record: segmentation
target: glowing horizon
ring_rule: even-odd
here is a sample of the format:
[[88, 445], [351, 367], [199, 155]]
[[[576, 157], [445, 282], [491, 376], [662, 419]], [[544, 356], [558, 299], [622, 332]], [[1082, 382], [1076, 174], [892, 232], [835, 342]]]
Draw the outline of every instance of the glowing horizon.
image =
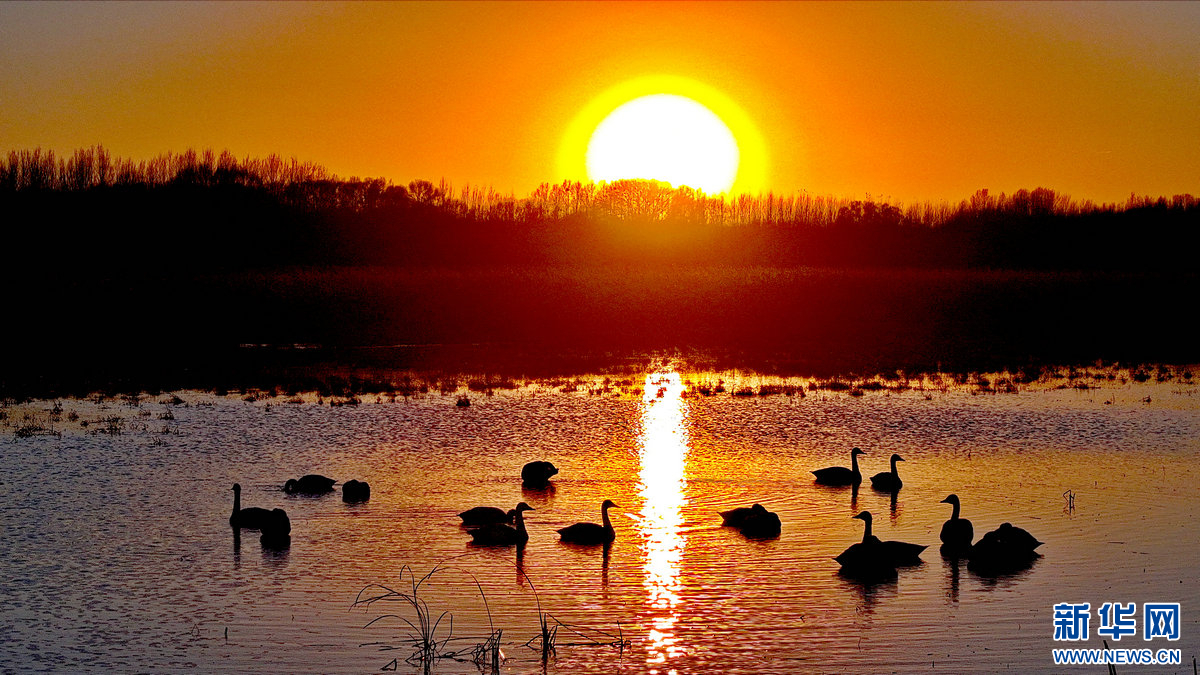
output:
[[[238, 157], [293, 156], [342, 176], [381, 177], [400, 185], [416, 179], [491, 186], [504, 193], [530, 194], [540, 183], [585, 178], [583, 145], [600, 119], [576, 136], [573, 125], [598, 99], [633, 82], [658, 82], [631, 94], [675, 94], [696, 100], [728, 124], [741, 152], [741, 169], [731, 192], [874, 196], [906, 201], [960, 200], [980, 189], [1008, 193], [1041, 186], [1084, 200], [1121, 203], [1131, 194], [1163, 196], [1199, 192], [1200, 158], [1185, 140], [1199, 137], [1200, 5], [1076, 3], [925, 4], [527, 3], [296, 3], [180, 3], [78, 4], [4, 3], [0, 10], [0, 134], [5, 150], [42, 148], [61, 154], [100, 143], [120, 157], [145, 158], [187, 148], [228, 149]], [[574, 160], [562, 161], [563, 145], [573, 145]]]

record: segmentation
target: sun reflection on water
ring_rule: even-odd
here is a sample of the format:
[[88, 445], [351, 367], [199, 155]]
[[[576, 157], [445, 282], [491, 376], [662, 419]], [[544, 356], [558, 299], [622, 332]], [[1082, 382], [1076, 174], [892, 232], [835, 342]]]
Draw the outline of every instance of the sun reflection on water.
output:
[[675, 634], [680, 598], [680, 566], [686, 538], [680, 533], [686, 483], [685, 468], [688, 453], [687, 408], [681, 376], [674, 371], [647, 374], [641, 408], [641, 432], [638, 438], [640, 457], [639, 489], [644, 501], [638, 526], [645, 555], [645, 586], [647, 593], [647, 606], [652, 614], [648, 663], [661, 663], [685, 653]]

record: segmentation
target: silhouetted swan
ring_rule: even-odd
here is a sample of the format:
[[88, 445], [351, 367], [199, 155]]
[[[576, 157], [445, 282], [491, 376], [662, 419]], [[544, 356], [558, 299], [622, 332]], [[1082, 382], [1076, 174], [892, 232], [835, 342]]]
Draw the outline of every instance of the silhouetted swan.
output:
[[523, 501], [516, 506], [513, 512], [514, 525], [503, 523], [493, 523], [476, 528], [469, 531], [474, 544], [497, 546], [506, 546], [525, 543], [528, 539], [528, 535], [523, 518], [523, 511], [535, 510]]
[[290, 520], [283, 509], [277, 508], [269, 512], [267, 517], [261, 528], [260, 542], [264, 548], [283, 549], [290, 547], [290, 535], [291, 529]]
[[[920, 555], [928, 546], [898, 541], [881, 541], [871, 534], [872, 515], [868, 511], [864, 511], [854, 517], [862, 520], [866, 523], [863, 541], [850, 557], [861, 565], [879, 564], [865, 560], [865, 556], [873, 556], [882, 558], [882, 564], [894, 568], [899, 566], [916, 565], [921, 563]], [[841, 555], [849, 554], [853, 546]], [[837, 560], [842, 563], [840, 555]], [[854, 558], [864, 557], [860, 560]]]
[[342, 498], [344, 503], [356, 503], [368, 501], [370, 498], [370, 486], [366, 481], [350, 480], [343, 485], [342, 492]]
[[832, 486], [844, 486], [857, 485], [862, 482], [862, 476], [858, 465], [857, 456], [865, 453], [860, 449], [856, 447], [851, 450], [851, 460], [852, 468], [848, 469], [840, 466], [830, 467], [816, 470], [811, 472], [816, 476], [815, 483]]
[[303, 476], [299, 479], [289, 479], [285, 484], [283, 488], [284, 492], [291, 494], [306, 494], [310, 495], [323, 494], [333, 491], [333, 486], [336, 481], [321, 475], [311, 474]]
[[755, 504], [751, 509], [751, 513], [743, 519], [739, 529], [743, 535], [753, 538], [770, 538], [779, 536], [781, 532], [781, 521], [776, 513], [768, 511], [760, 504]]
[[891, 468], [890, 472], [884, 472], [878, 473], [871, 477], [871, 481], [873, 489], [882, 491], [895, 492], [902, 488], [903, 483], [897, 472], [897, 461], [906, 461], [897, 454], [893, 454], [890, 459], [890, 464]]
[[264, 523], [270, 520], [271, 512], [266, 509], [257, 507], [241, 508], [240, 494], [241, 490], [240, 484], [235, 483], [232, 488], [234, 495], [234, 501], [232, 513], [229, 519], [231, 526], [238, 529], [262, 529]]
[[833, 559], [841, 565], [843, 573], [853, 576], [878, 578], [895, 577], [897, 567], [891, 562], [891, 558], [885, 551], [883, 542], [872, 534], [872, 517], [869, 511], [863, 511], [852, 517], [864, 521], [865, 525], [863, 538], [861, 542], [853, 544]]
[[973, 527], [970, 521], [960, 517], [960, 500], [955, 494], [950, 494], [939, 503], [948, 503], [953, 506], [952, 515], [943, 525], [940, 532], [940, 539], [942, 543], [941, 551], [948, 554], [960, 554], [969, 551], [973, 538]]
[[919, 556], [929, 546], [909, 543], [898, 541], [889, 540], [883, 542], [884, 551], [893, 565], [897, 566], [920, 565], [922, 561]]
[[546, 461], [533, 461], [524, 465], [521, 473], [523, 486], [529, 488], [544, 488], [548, 485], [550, 478], [559, 472], [557, 468], [551, 463]]
[[589, 545], [594, 545], [612, 542], [615, 538], [615, 531], [611, 523], [608, 513], [609, 508], [617, 506], [614, 502], [606, 499], [602, 504], [602, 517], [603, 525], [587, 522], [577, 523], [558, 530], [562, 542]]
[[482, 506], [478, 506], [457, 514], [462, 520], [462, 525], [468, 527], [476, 527], [499, 523], [505, 524], [513, 522], [514, 511], [510, 510], [506, 511], [496, 507]]
[[978, 569], [1003, 571], [1027, 566], [1040, 556], [1035, 550], [1043, 544], [1025, 530], [1005, 522], [997, 529], [987, 533], [969, 550], [969, 566]]
[[725, 511], [719, 512], [722, 517], [722, 526], [736, 527], [740, 528], [745, 521], [748, 518], [757, 511], [766, 511], [760, 504], [756, 503], [750, 507], [740, 507]]

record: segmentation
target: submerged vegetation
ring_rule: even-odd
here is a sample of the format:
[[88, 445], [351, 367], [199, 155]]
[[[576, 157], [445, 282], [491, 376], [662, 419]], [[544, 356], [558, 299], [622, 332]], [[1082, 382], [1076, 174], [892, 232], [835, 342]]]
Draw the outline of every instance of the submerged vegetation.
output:
[[386, 369], [350, 371], [339, 367], [301, 369], [260, 374], [234, 388], [221, 387], [198, 391], [168, 393], [150, 398], [110, 391], [61, 400], [0, 398], [0, 433], [23, 439], [35, 436], [92, 435], [131, 436], [162, 445], [184, 433], [175, 411], [190, 408], [212, 408], [218, 396], [258, 407], [269, 413], [276, 405], [342, 407], [349, 398], [363, 405], [403, 405], [413, 401], [439, 402], [450, 407], [487, 379], [498, 384], [483, 391], [487, 397], [525, 391], [542, 394], [642, 399], [645, 373], [668, 367], [684, 373], [682, 398], [747, 400], [755, 398], [786, 397], [799, 404], [811, 396], [818, 402], [841, 397], [912, 396], [928, 399], [953, 393], [981, 396], [1013, 395], [1060, 390], [1073, 391], [1101, 405], [1148, 405], [1153, 402], [1147, 390], [1133, 385], [1171, 385], [1171, 393], [1192, 396], [1200, 392], [1200, 378], [1191, 366], [1097, 363], [1084, 367], [1033, 367], [1023, 370], [995, 372], [937, 372], [903, 371], [830, 377], [805, 377], [776, 374], [752, 374], [742, 368], [721, 371], [703, 370], [713, 362], [674, 360], [613, 365], [607, 374], [511, 379], [430, 372], [395, 371]]

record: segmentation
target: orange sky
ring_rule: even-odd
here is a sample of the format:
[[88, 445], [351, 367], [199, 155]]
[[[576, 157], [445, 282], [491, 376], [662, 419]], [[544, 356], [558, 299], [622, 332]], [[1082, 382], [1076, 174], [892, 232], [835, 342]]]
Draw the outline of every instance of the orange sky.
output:
[[320, 163], [341, 175], [383, 176], [404, 184], [415, 177], [487, 184], [522, 196], [540, 182], [563, 179], [555, 158], [571, 120], [600, 92], [646, 74], [679, 76], [702, 82], [737, 103], [757, 127], [768, 149], [764, 188], [844, 196], [875, 195], [904, 200], [959, 199], [984, 186], [996, 192], [1044, 186], [1098, 201], [1123, 201], [1131, 191], [1144, 194], [1200, 193], [1200, 14], [1200, 3], [729, 4], [665, 3], [521, 3], [185, 4], [0, 3], [0, 149], [46, 147], [59, 152], [100, 142], [116, 154], [138, 158], [187, 147], [229, 149], [239, 156], [278, 153]]

